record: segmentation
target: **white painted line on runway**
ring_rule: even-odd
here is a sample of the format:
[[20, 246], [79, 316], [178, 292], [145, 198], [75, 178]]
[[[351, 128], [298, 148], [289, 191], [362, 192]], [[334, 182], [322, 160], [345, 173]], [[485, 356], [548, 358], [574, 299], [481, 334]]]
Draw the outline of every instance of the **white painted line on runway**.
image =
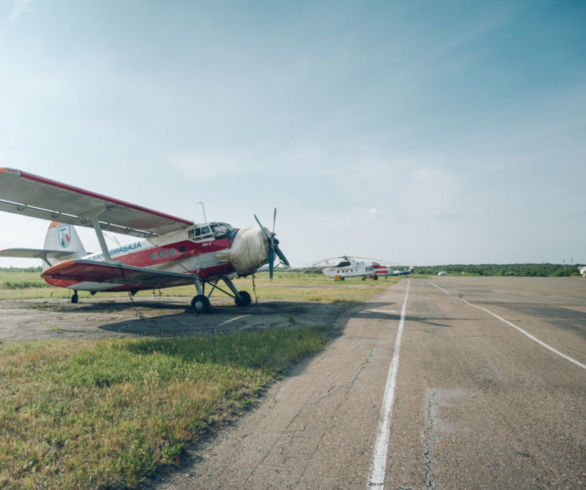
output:
[[513, 323], [483, 307], [474, 304], [462, 298], [457, 298], [465, 303], [473, 307], [481, 310], [489, 314], [508, 325], [514, 328], [535, 342], [558, 355], [584, 369], [586, 369], [586, 365], [566, 355], [542, 341]]
[[218, 325], [219, 326], [223, 326], [240, 319], [250, 316], [250, 314], [243, 314], [245, 315], [240, 315], [230, 319]]
[[430, 281], [428, 281], [429, 283], [430, 284], [443, 292], [447, 295], [451, 294], [450, 293], [441, 287]]
[[367, 488], [377, 488], [384, 489], [385, 481], [385, 475], [387, 456], [390, 437], [391, 420], [395, 394], [395, 386], [399, 363], [399, 356], [402, 334], [404, 328], [406, 309], [411, 278], [409, 279], [401, 312], [401, 316], [395, 342], [392, 360], [389, 368], [383, 401], [381, 410], [376, 439], [370, 478], [368, 483]]

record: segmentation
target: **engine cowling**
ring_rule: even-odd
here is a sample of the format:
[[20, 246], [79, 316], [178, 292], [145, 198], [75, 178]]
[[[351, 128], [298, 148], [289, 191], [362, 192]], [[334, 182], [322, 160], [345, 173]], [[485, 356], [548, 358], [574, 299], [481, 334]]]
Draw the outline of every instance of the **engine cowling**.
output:
[[269, 245], [267, 241], [265, 233], [268, 233], [268, 230], [263, 231], [259, 226], [252, 226], [239, 229], [229, 250], [221, 251], [216, 254], [219, 261], [231, 263], [238, 274], [244, 276], [251, 274], [257, 269], [268, 262], [268, 257]]

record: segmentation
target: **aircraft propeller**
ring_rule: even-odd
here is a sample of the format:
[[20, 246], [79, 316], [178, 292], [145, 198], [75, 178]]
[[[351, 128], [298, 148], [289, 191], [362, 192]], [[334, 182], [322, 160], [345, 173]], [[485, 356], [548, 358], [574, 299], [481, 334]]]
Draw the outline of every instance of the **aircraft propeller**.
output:
[[269, 246], [268, 254], [269, 268], [269, 274], [271, 279], [273, 278], [275, 254], [277, 255], [281, 262], [288, 266], [290, 265], [288, 261], [283, 253], [279, 247], [279, 241], [276, 237], [275, 232], [275, 227], [277, 210], [275, 207], [273, 217], [273, 228], [270, 236], [266, 231], [255, 213], [254, 218], [260, 227], [263, 233], [267, 239]]

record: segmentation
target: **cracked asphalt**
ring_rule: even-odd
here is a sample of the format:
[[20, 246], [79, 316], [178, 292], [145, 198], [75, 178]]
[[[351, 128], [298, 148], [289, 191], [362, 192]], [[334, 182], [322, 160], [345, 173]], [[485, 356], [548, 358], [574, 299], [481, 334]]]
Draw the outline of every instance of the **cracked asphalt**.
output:
[[[469, 278], [411, 279], [400, 357], [386, 468], [385, 488], [583, 488], [586, 484], [586, 370], [582, 367], [586, 361], [586, 280], [575, 279]], [[379, 416], [408, 279], [404, 279], [370, 303], [335, 320], [338, 333], [323, 352], [297, 365], [287, 377], [272, 386], [256, 408], [193, 449], [179, 469], [162, 473], [145, 487], [161, 489], [219, 488], [367, 488]], [[569, 362], [488, 313], [465, 303], [463, 298], [512, 322], [543, 342], [577, 361]]]

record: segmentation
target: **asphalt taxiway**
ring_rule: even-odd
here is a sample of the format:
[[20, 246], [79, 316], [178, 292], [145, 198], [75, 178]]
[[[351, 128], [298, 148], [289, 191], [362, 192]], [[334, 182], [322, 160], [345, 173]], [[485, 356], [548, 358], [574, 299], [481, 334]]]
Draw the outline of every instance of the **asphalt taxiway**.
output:
[[270, 388], [258, 407], [193, 450], [180, 470], [159, 477], [148, 486], [163, 488], [584, 488], [586, 481], [586, 283], [583, 279], [467, 278], [442, 277], [429, 279], [404, 279], [370, 303], [337, 320], [339, 333], [323, 352], [297, 365], [290, 375]]

